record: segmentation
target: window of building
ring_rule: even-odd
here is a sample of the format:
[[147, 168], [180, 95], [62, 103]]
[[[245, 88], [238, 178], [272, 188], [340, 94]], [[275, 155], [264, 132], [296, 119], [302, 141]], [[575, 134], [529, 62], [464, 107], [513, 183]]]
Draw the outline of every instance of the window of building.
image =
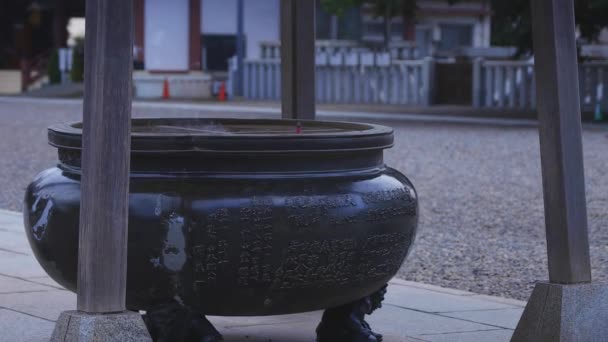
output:
[[228, 62], [231, 57], [235, 56], [237, 44], [237, 35], [221, 34], [203, 34], [202, 39], [203, 53], [202, 57], [203, 61], [203, 69], [210, 71], [228, 71]]
[[325, 40], [332, 39], [332, 15], [325, 11], [322, 6], [320, 0], [317, 0], [316, 3], [316, 38], [318, 39]]
[[428, 26], [418, 25], [415, 29], [415, 35], [417, 51], [417, 56], [415, 57], [421, 58], [426, 57], [431, 55], [432, 49], [432, 27]]
[[335, 16], [325, 11], [319, 0], [317, 0], [316, 3], [316, 38], [322, 40], [333, 40], [337, 39], [344, 40], [359, 40], [361, 37], [361, 12], [359, 8], [354, 8], [347, 11], [342, 16]]
[[469, 47], [472, 46], [473, 38], [473, 25], [469, 24], [451, 24], [440, 24], [441, 38], [439, 44], [439, 49], [444, 50], [450, 50], [456, 48], [465, 46]]
[[359, 8], [354, 8], [347, 11], [341, 16], [337, 18], [338, 32], [338, 39], [349, 40], [359, 40], [361, 37], [361, 13]]

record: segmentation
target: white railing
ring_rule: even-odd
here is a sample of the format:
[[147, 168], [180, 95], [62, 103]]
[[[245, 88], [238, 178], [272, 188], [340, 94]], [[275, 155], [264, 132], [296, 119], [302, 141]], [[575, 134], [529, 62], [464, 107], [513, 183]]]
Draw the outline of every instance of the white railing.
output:
[[[375, 52], [355, 41], [343, 40], [319, 40], [315, 42], [315, 50], [317, 55], [340, 56], [343, 58], [353, 58], [348, 56], [363, 54], [386, 54], [392, 60], [409, 60], [417, 58], [417, 49], [415, 43], [409, 42], [396, 42], [389, 46], [388, 51]], [[267, 41], [260, 43], [260, 59], [280, 59], [280, 42]]]
[[473, 87], [472, 92], [473, 106], [477, 107], [523, 109], [530, 109], [535, 108], [536, 104], [533, 63], [525, 61], [485, 61], [481, 59], [476, 59], [473, 65]]
[[[486, 61], [479, 59], [474, 62], [473, 69], [473, 107], [518, 109], [527, 110], [534, 109], [536, 105], [535, 83], [533, 62], [523, 61]], [[604, 86], [608, 78], [608, 62], [586, 62], [579, 65], [579, 87], [581, 110], [586, 111], [605, 110], [608, 106], [608, 95]]]
[[579, 91], [581, 95], [580, 103], [581, 103], [582, 110], [587, 111], [606, 110], [608, 107], [608, 95], [605, 85], [608, 80], [608, 62], [603, 61], [601, 62], [586, 62], [579, 65]]
[[[361, 48], [360, 44], [356, 41], [344, 40], [316, 40], [315, 45], [316, 53], [326, 53], [333, 54], [350, 52], [360, 50]], [[260, 43], [260, 55], [261, 59], [280, 59], [281, 44], [277, 41], [265, 41]]]
[[[429, 58], [421, 60], [400, 61], [382, 65], [355, 64], [351, 63], [327, 63], [321, 59], [317, 59], [316, 74], [316, 98], [319, 103], [364, 103], [426, 105], [431, 103], [433, 72], [433, 60]], [[249, 60], [244, 62], [243, 70], [244, 82], [244, 97], [253, 100], [279, 100], [281, 96], [281, 79], [280, 60]], [[231, 68], [229, 86], [235, 87], [236, 68]], [[231, 65], [236, 65], [232, 60]]]

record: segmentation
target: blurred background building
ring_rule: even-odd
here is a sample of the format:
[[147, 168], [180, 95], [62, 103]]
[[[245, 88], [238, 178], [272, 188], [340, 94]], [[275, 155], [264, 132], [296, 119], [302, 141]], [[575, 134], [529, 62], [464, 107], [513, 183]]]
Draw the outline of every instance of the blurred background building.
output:
[[[534, 77], [532, 63], [529, 0], [501, 1], [497, 0], [317, 0], [317, 26], [317, 100], [321, 103], [369, 103], [423, 106], [441, 104], [529, 110], [534, 108]], [[278, 100], [280, 96], [280, 31], [279, 18], [280, 0], [133, 0], [135, 8], [134, 89], [137, 98], [164, 98], [212, 99], [221, 87], [229, 96], [255, 100]], [[0, 94], [20, 93], [71, 96], [82, 92], [85, 0], [0, 0]], [[608, 76], [607, 50], [608, 0], [591, 3], [576, 2], [581, 62], [581, 100], [587, 110], [602, 111], [608, 104], [603, 79]], [[243, 41], [243, 62], [240, 66], [236, 57], [238, 41]], [[239, 25], [239, 9], [244, 13]]]
[[[135, 0], [136, 18], [134, 55], [137, 69], [155, 72], [228, 71], [228, 59], [236, 54], [237, 34], [237, 0]], [[36, 82], [46, 76], [44, 70], [56, 49], [75, 44], [74, 36], [82, 32], [85, 0], [16, 0], [1, 2], [0, 21], [0, 69], [23, 69], [34, 77], [24, 77], [23, 89], [38, 86]], [[390, 18], [390, 45], [410, 48], [405, 58], [419, 58], [431, 55], [436, 51], [445, 51], [460, 47], [488, 47], [490, 43], [490, 10], [488, 1], [469, 1], [452, 6], [443, 1], [428, 0], [420, 1], [416, 19], [403, 15]], [[339, 16], [327, 12], [321, 2], [317, 0], [317, 36], [319, 40], [345, 42], [365, 48], [378, 49], [384, 38], [386, 23], [384, 19], [376, 15], [372, 4], [365, 4], [348, 10]], [[264, 45], [279, 44], [279, 0], [244, 1], [244, 30], [245, 58], [260, 59]], [[68, 31], [70, 20], [73, 27], [72, 37]]]

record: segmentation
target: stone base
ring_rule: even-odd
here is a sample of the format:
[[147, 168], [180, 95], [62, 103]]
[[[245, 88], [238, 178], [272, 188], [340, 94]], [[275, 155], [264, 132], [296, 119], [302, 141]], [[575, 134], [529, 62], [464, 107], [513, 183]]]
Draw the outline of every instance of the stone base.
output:
[[607, 341], [608, 337], [608, 284], [575, 284], [571, 285], [544, 283], [537, 283], [510, 342], [545, 342]]
[[57, 322], [52, 336], [50, 342], [70, 342], [74, 341], [83, 342], [151, 342], [152, 340], [140, 314], [132, 312], [117, 313], [111, 314], [89, 314], [77, 311], [62, 312]]

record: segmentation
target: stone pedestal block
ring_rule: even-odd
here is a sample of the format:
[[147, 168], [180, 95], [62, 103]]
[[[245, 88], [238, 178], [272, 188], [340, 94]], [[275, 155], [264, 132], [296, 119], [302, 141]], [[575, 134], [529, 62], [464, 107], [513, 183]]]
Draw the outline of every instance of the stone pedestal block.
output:
[[512, 338], [510, 342], [581, 342], [608, 341], [608, 336], [608, 284], [573, 284], [569, 285], [561, 284], [544, 283], [540, 282], [536, 285]]
[[51, 338], [50, 342], [152, 342], [150, 336], [141, 316], [137, 313], [132, 312], [128, 312], [108, 314], [89, 314], [77, 311], [66, 311], [61, 314], [56, 324], [55, 329]]

